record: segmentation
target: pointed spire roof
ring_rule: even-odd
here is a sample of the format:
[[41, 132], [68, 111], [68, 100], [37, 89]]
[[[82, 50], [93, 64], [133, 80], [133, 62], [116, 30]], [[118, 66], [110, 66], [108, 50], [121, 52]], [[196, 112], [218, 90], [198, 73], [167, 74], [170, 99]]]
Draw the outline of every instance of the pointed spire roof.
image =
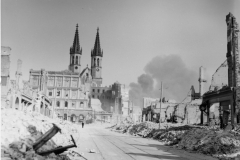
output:
[[70, 49], [70, 54], [82, 54], [82, 49], [80, 49], [79, 37], [78, 30], [78, 23], [76, 26], [75, 36], [74, 37], [73, 45]]
[[92, 56], [101, 56], [102, 58], [103, 54], [103, 51], [101, 51], [100, 41], [99, 34], [99, 28], [97, 28], [97, 33], [94, 47], [91, 53]]

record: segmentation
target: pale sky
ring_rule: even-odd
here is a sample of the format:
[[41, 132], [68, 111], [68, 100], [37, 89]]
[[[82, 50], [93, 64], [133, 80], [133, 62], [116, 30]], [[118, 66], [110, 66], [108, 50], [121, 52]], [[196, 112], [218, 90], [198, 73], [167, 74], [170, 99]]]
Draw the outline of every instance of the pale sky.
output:
[[240, 5], [240, 1], [224, 0], [156, 0], [122, 0], [120, 1], [112, 0], [18, 0], [2, 0], [1, 9], [1, 33], [2, 46], [8, 46], [12, 48], [11, 55], [11, 79], [15, 79], [15, 74], [17, 67], [17, 60], [20, 59], [24, 62], [22, 66], [23, 79], [29, 80], [29, 69], [39, 70], [43, 68], [47, 70], [58, 71], [67, 69], [69, 64], [69, 50], [72, 45], [77, 22], [79, 26], [80, 47], [81, 45], [83, 52], [81, 60], [82, 70], [88, 64], [90, 67], [91, 50], [94, 45], [97, 29], [98, 26], [100, 30], [100, 41], [103, 52], [103, 67], [102, 76], [104, 85], [111, 85], [116, 81], [128, 85], [132, 82], [136, 82], [138, 77], [144, 72], [144, 68], [154, 57], [173, 54], [179, 55], [188, 68], [197, 72], [200, 66], [207, 68], [207, 72], [210, 77], [225, 59], [227, 50], [227, 28], [225, 20], [228, 13], [232, 12], [240, 24]]

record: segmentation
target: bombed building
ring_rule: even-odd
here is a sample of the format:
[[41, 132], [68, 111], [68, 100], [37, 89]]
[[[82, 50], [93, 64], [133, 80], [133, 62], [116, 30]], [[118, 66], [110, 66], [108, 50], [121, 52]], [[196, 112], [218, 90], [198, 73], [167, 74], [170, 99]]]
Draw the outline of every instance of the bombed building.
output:
[[226, 16], [227, 32], [227, 46], [226, 61], [222, 63], [216, 71], [212, 78], [212, 82], [208, 92], [203, 95], [203, 101], [200, 108], [202, 112], [201, 117], [201, 124], [213, 124], [217, 121], [221, 121], [222, 128], [223, 127], [229, 124], [235, 124], [240, 122], [240, 116], [239, 112], [240, 102], [240, 72], [239, 74], [240, 67], [239, 60], [238, 39], [238, 35], [239, 29], [238, 24], [235, 17], [230, 13]]
[[1, 92], [2, 100], [5, 96], [5, 99], [10, 86], [10, 70], [9, 72], [10, 68], [10, 54], [11, 48], [9, 47], [1, 46]]
[[143, 121], [148, 121], [159, 122], [159, 118], [162, 122], [178, 122], [188, 124], [195, 124], [200, 123], [200, 119], [201, 113], [199, 106], [201, 104], [202, 100], [202, 96], [205, 91], [206, 85], [206, 75], [205, 77], [206, 70], [202, 65], [199, 69], [199, 92], [196, 92], [196, 91], [193, 85], [191, 87], [187, 95], [183, 100], [182, 102], [178, 103], [174, 100], [168, 100], [164, 98], [162, 98], [161, 108], [160, 105], [160, 99], [157, 99], [145, 97], [143, 99], [143, 106], [142, 117]]

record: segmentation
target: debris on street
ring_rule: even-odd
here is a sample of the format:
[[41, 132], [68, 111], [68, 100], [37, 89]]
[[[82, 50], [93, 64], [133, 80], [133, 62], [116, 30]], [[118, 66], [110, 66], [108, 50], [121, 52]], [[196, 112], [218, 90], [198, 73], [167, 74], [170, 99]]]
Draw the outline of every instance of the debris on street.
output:
[[95, 153], [97, 152], [93, 149], [90, 149], [89, 153]]
[[239, 127], [235, 126], [235, 129], [225, 130], [220, 129], [218, 126], [208, 126], [190, 125], [178, 124], [166, 123], [162, 123], [159, 130], [159, 124], [152, 122], [145, 122], [136, 124], [123, 123], [116, 125], [112, 126], [111, 130], [116, 132], [128, 134], [136, 136], [142, 136], [140, 137], [150, 138], [158, 140], [162, 142], [166, 145], [170, 145], [179, 149], [183, 149], [191, 151], [196, 151], [196, 152], [214, 156], [215, 157], [226, 157], [224, 158], [236, 157], [240, 152], [240, 136]]
[[[81, 158], [81, 154], [73, 154], [73, 152], [63, 152], [70, 148], [74, 146], [73, 142], [73, 138], [71, 134], [75, 133], [77, 129], [76, 125], [69, 122], [63, 121], [56, 119], [52, 119], [44, 116], [39, 113], [33, 112], [26, 113], [26, 112], [10, 109], [1, 109], [1, 119], [2, 123], [1, 132], [1, 159], [19, 159], [23, 160], [28, 159], [41, 159], [39, 160], [47, 159], [52, 160], [56, 159], [61, 160], [67, 160], [77, 156]], [[56, 134], [53, 130], [54, 126], [58, 126], [62, 133], [56, 132]], [[54, 135], [52, 135], [46, 139], [47, 136], [54, 133]], [[42, 153], [48, 153], [46, 154], [40, 154]]]

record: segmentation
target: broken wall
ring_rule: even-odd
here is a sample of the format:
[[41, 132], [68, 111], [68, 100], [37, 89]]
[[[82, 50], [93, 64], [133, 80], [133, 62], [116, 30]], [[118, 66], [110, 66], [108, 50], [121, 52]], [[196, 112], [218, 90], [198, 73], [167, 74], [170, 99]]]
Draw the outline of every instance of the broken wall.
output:
[[[179, 123], [188, 124], [196, 124], [200, 123], [200, 120], [201, 112], [199, 109], [199, 105], [201, 100], [195, 100], [197, 101], [192, 101], [184, 103], [178, 103], [180, 104], [174, 103], [162, 103], [161, 112], [161, 122], [164, 122], [172, 116], [175, 110], [175, 115], [177, 116], [177, 120]], [[160, 104], [158, 102], [157, 107], [158, 108], [160, 108]]]
[[1, 46], [1, 94], [2, 96], [6, 96], [9, 88], [10, 82], [10, 53], [11, 49], [12, 48], [8, 47]]
[[220, 89], [224, 86], [228, 86], [228, 69], [227, 60], [225, 60], [218, 68], [214, 74], [213, 73], [211, 84], [209, 90], [216, 91]]

